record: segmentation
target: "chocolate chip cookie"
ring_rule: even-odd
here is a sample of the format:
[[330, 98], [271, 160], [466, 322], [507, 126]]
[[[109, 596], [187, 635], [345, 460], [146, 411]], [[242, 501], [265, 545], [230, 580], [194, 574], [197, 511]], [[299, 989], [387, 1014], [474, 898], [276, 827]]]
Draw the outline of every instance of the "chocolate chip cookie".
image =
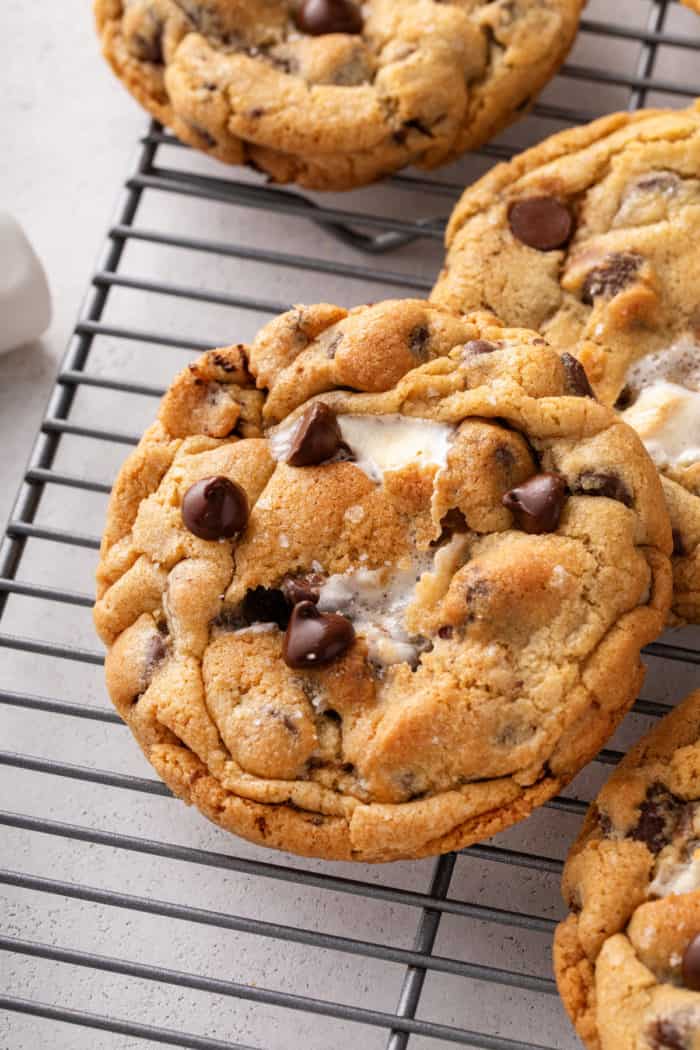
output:
[[617, 114], [582, 128], [562, 133], [494, 170], [464, 193], [451, 218], [447, 235], [448, 253], [445, 267], [433, 292], [433, 300], [462, 311], [489, 308], [507, 324], [536, 328], [556, 347], [570, 351], [582, 362], [597, 395], [605, 404], [614, 405], [640, 434], [661, 472], [676, 539], [674, 609], [678, 619], [700, 623], [700, 105], [688, 110]]
[[175, 379], [154, 424], [124, 465], [111, 496], [98, 573], [97, 626], [108, 649], [105, 674], [113, 701], [158, 772], [174, 792], [221, 825], [259, 843], [323, 857], [376, 861], [435, 854], [482, 838], [522, 818], [558, 791], [600, 748], [636, 696], [643, 676], [639, 649], [660, 633], [669, 607], [671, 535], [657, 472], [634, 431], [591, 397], [581, 365], [560, 356], [532, 332], [505, 329], [485, 315], [467, 319], [425, 302], [409, 299], [346, 310], [327, 304], [297, 308], [271, 322], [252, 344], [209, 351]]
[[244, 0], [95, 0], [97, 25], [106, 58], [130, 91], [150, 112], [186, 142], [232, 164], [246, 163], [267, 173], [277, 182], [295, 182], [318, 189], [343, 189], [365, 184], [409, 164], [431, 169], [486, 141], [522, 112], [560, 66], [577, 31], [582, 0], [364, 0], [266, 0], [253, 4]]
[[586, 1046], [594, 1050], [696, 1050], [700, 1045], [700, 730], [700, 691], [695, 691], [628, 754], [589, 811], [581, 835], [566, 864], [562, 889], [572, 913], [558, 928], [555, 940], [555, 969], [562, 999]]

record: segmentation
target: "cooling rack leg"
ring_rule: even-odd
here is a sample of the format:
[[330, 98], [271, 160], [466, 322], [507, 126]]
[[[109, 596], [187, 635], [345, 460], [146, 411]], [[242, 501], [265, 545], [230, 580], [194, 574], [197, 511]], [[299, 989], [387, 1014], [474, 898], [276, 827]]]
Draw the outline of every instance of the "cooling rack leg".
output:
[[[424, 984], [426, 972], [423, 967], [409, 967], [405, 976], [396, 1013], [399, 1018], [415, 1017]], [[431, 909], [423, 909], [414, 943], [414, 949], [430, 954], [434, 946], [440, 924], [441, 912]], [[440, 857], [436, 864], [430, 888], [430, 895], [442, 899], [447, 897], [448, 891], [456, 860], [456, 854], [448, 854]], [[411, 1033], [392, 1030], [387, 1041], [387, 1050], [406, 1050]]]

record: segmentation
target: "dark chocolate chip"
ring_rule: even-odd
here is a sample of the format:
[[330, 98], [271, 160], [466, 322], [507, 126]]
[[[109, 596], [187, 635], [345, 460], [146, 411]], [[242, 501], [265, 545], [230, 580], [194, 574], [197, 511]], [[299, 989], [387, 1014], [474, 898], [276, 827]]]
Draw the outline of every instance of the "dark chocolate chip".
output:
[[682, 962], [682, 976], [685, 987], [694, 991], [700, 991], [700, 934], [697, 934], [690, 942], [687, 946], [684, 952]]
[[303, 601], [318, 602], [321, 588], [325, 579], [320, 573], [311, 573], [306, 575], [294, 576], [287, 576], [282, 580], [281, 587], [282, 592], [290, 605], [293, 606]]
[[505, 494], [502, 499], [503, 505], [512, 511], [517, 528], [531, 534], [547, 533], [556, 531], [568, 494], [566, 478], [556, 473], [542, 473], [533, 476], [525, 482]]
[[324, 463], [333, 457], [343, 445], [340, 428], [334, 411], [323, 402], [316, 402], [305, 411], [295, 431], [291, 449], [286, 461], [292, 467], [302, 467]]
[[185, 494], [182, 503], [182, 518], [187, 529], [195, 535], [206, 540], [213, 540], [232, 537], [246, 527], [249, 515], [249, 508], [246, 493], [239, 485], [225, 477], [206, 477], [192, 485]]
[[688, 1050], [688, 1045], [685, 1036], [672, 1021], [661, 1019], [650, 1025], [645, 1033], [651, 1050]]
[[163, 63], [163, 42], [164, 22], [154, 11], [149, 10], [140, 30], [128, 38], [127, 45], [132, 54], [138, 59], [152, 63]]
[[629, 385], [625, 385], [620, 392], [614, 405], [615, 409], [619, 411], [623, 411], [629, 407], [630, 407], [634, 400], [634, 393]]
[[640, 816], [637, 824], [630, 833], [629, 838], [645, 843], [650, 851], [655, 854], [661, 851], [671, 838], [678, 824], [682, 811], [683, 803], [660, 783], [654, 783], [648, 788], [645, 799], [640, 806]]
[[584, 472], [578, 478], [573, 487], [575, 493], [584, 495], [604, 497], [621, 502], [627, 507], [631, 507], [633, 503], [632, 496], [624, 482], [617, 475], [604, 473]]
[[429, 338], [429, 329], [423, 325], [419, 325], [412, 329], [409, 335], [409, 349], [412, 355], [421, 361], [426, 361], [428, 357], [427, 345]]
[[147, 641], [145, 652], [145, 674], [149, 681], [156, 667], [160, 664], [167, 654], [167, 648], [165, 642], [160, 634], [155, 634]]
[[476, 339], [468, 342], [464, 345], [463, 350], [464, 354], [478, 355], [489, 354], [499, 349], [498, 345], [489, 341], [480, 339]]
[[618, 294], [634, 280], [643, 261], [643, 257], [636, 253], [628, 252], [610, 254], [605, 260], [602, 265], [591, 270], [587, 276], [582, 287], [582, 301], [588, 305], [592, 305], [595, 298], [600, 297], [611, 298]]
[[673, 555], [680, 557], [686, 556], [688, 552], [685, 546], [682, 535], [679, 529], [672, 529], [673, 545]]
[[363, 20], [360, 10], [357, 5], [349, 0], [304, 0], [296, 15], [296, 24], [301, 31], [315, 36], [333, 33], [358, 34], [362, 32], [363, 26]]
[[450, 625], [444, 625], [439, 628], [438, 633], [439, 637], [444, 640], [448, 640], [452, 638], [454, 633], [454, 628]]
[[287, 665], [295, 669], [309, 669], [330, 663], [344, 654], [354, 641], [355, 633], [352, 624], [342, 615], [335, 613], [321, 613], [313, 602], [300, 602], [294, 607], [285, 635], [283, 647], [283, 656]]
[[565, 373], [567, 390], [572, 396], [577, 396], [594, 398], [595, 396], [589, 381], [584, 367], [581, 362], [568, 352], [561, 353], [561, 359]]
[[241, 606], [242, 617], [247, 625], [258, 623], [274, 623], [283, 630], [287, 627], [290, 616], [289, 604], [282, 590], [274, 588], [267, 588], [260, 586], [247, 591]]
[[555, 197], [530, 197], [511, 204], [508, 214], [510, 229], [516, 238], [529, 247], [542, 251], [549, 251], [563, 247], [570, 238], [573, 228], [573, 218], [569, 208]]

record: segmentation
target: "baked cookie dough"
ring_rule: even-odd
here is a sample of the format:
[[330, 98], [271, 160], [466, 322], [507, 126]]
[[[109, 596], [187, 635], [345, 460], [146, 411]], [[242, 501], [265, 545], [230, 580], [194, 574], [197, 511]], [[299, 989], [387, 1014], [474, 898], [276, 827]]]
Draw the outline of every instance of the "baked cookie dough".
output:
[[556, 136], [492, 171], [464, 193], [451, 218], [447, 234], [448, 256], [431, 298], [462, 312], [490, 308], [505, 324], [536, 328], [557, 348], [569, 350], [582, 362], [599, 399], [613, 406], [637, 429], [660, 470], [674, 530], [674, 608], [677, 619], [700, 623], [700, 104], [687, 110], [618, 114]]
[[231, 164], [248, 164], [269, 174], [274, 181], [299, 183], [317, 189], [344, 189], [365, 184], [411, 163], [429, 170], [488, 140], [522, 112], [559, 68], [576, 35], [583, 0], [367, 0], [363, 5], [346, 0], [138, 0], [94, 0], [97, 25], [106, 58], [118, 76], [143, 106], [187, 143]]
[[590, 396], [584, 372], [573, 358], [561, 358], [534, 333], [504, 329], [489, 317], [461, 318], [426, 302], [406, 299], [346, 311], [328, 304], [297, 308], [271, 322], [251, 345], [209, 351], [175, 379], [152, 426], [122, 469], [111, 496], [99, 567], [95, 622], [107, 647], [106, 674], [111, 699], [170, 789], [222, 826], [262, 844], [328, 858], [382, 861], [454, 850], [506, 827], [558, 792], [599, 749], [634, 700], [644, 676], [639, 650], [663, 628], [671, 598], [671, 535], [657, 472], [634, 431]]
[[558, 927], [555, 939], [555, 968], [561, 997], [584, 1043], [591, 1050], [697, 1050], [700, 1043], [700, 715], [700, 689], [663, 720], [627, 755], [590, 809], [581, 834], [567, 861], [562, 888], [572, 914]]

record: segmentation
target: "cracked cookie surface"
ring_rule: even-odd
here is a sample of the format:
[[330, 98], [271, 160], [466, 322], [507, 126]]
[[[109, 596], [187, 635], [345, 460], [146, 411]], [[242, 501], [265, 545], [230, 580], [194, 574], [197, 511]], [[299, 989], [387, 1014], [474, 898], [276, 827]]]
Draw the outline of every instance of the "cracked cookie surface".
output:
[[642, 437], [661, 473], [674, 531], [674, 609], [677, 619], [700, 623], [700, 105], [685, 111], [653, 111], [616, 115], [555, 136], [491, 172], [467, 190], [453, 212], [447, 232], [448, 258], [431, 298], [456, 310], [490, 309], [506, 324], [538, 329], [552, 345], [575, 355], [583, 364], [599, 399], [617, 408]]
[[[317, 189], [343, 189], [365, 184], [409, 164], [431, 169], [488, 140], [524, 110], [558, 68], [575, 39], [582, 0], [369, 0], [358, 6], [347, 0], [313, 0], [309, 3], [269, 0], [252, 5], [244, 0], [95, 0], [96, 21], [106, 59], [138, 101], [186, 142], [229, 163], [247, 163], [266, 172], [277, 182], [293, 182]], [[326, 8], [326, 19], [304, 17], [308, 7]], [[353, 18], [332, 17], [337, 6], [354, 11]]]
[[560, 790], [605, 742], [636, 696], [643, 676], [639, 650], [662, 630], [670, 599], [670, 530], [657, 473], [634, 431], [586, 393], [585, 375], [531, 332], [505, 329], [485, 314], [465, 319], [421, 300], [402, 300], [347, 310], [327, 304], [296, 308], [267, 324], [250, 347], [228, 347], [208, 352], [174, 380], [157, 419], [122, 469], [111, 496], [99, 567], [95, 621], [108, 650], [105, 672], [111, 697], [151, 762], [172, 790], [222, 826], [263, 844], [313, 855], [371, 861], [423, 856], [462, 847], [513, 823]]
[[700, 691], [696, 691], [637, 744], [622, 762], [589, 811], [580, 836], [566, 863], [562, 890], [572, 913], [558, 928], [555, 939], [555, 969], [561, 997], [585, 1045], [592, 1050], [697, 1050], [700, 1045], [700, 732]]

